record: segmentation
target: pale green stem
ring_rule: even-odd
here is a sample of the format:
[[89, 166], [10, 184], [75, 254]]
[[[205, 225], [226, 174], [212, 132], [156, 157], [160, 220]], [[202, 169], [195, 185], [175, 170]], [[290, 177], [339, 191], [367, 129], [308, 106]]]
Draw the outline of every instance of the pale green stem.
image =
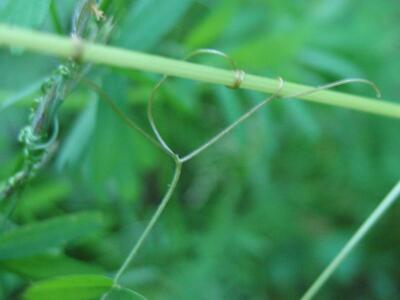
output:
[[[237, 80], [235, 72], [208, 66], [137, 52], [119, 48], [86, 42], [79, 45], [76, 40], [51, 34], [13, 27], [6, 25], [0, 25], [0, 45], [12, 47], [19, 47], [29, 50], [61, 57], [73, 57], [78, 55], [82, 60], [117, 67], [146, 71], [211, 83], [232, 86]], [[319, 103], [337, 106], [396, 118], [400, 118], [400, 105], [395, 103], [380, 101], [368, 98], [324, 90], [311, 94], [306, 93], [312, 87], [287, 82], [281, 92], [281, 96], [284, 97], [298, 94], [301, 99]], [[268, 78], [247, 74], [240, 85], [241, 88], [267, 93], [274, 93], [279, 85], [279, 81]]]
[[400, 180], [396, 185], [390, 192], [383, 200], [351, 238], [334, 259], [322, 273], [303, 296], [300, 300], [309, 300], [313, 298], [333, 273], [350, 253], [359, 243], [381, 217], [390, 207], [400, 195]]
[[80, 81], [90, 88], [95, 91], [98, 95], [104, 102], [110, 106], [114, 113], [120, 117], [121, 119], [127, 126], [141, 134], [149, 141], [154, 145], [164, 150], [160, 144], [151, 136], [131, 119], [119, 108], [111, 97], [98, 85], [94, 82], [83, 77]]
[[246, 120], [263, 107], [268, 103], [277, 97], [284, 85], [281, 78], [281, 85], [278, 90], [274, 94], [269, 97], [253, 107], [248, 111], [241, 116], [235, 121], [220, 132], [208, 141], [187, 155], [180, 159], [181, 162], [185, 162], [190, 160], [217, 142]]
[[175, 171], [174, 176], [170, 185], [166, 193], [156, 211], [135, 245], [116, 274], [114, 278], [114, 286], [117, 286], [120, 278], [126, 270], [130, 264], [145, 240], [156, 223], [164, 210], [170, 199], [177, 186], [180, 176], [181, 172], [182, 164], [176, 156], [175, 163]]

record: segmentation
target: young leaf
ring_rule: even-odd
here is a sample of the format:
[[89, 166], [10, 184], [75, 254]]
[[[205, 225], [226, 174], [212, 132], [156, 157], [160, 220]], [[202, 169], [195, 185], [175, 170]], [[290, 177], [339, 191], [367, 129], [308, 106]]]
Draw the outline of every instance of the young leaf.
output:
[[19, 217], [25, 220], [33, 219], [34, 215], [44, 215], [49, 212], [56, 207], [57, 204], [64, 200], [66, 196], [70, 193], [71, 187], [66, 181], [60, 180], [52, 180], [47, 182], [44, 184], [39, 184], [35, 186], [30, 187], [22, 192], [20, 198], [18, 199], [18, 203], [15, 214]]
[[56, 218], [21, 227], [8, 231], [0, 237], [0, 260], [26, 257], [45, 252], [53, 248], [61, 246], [68, 242], [100, 231], [102, 227], [102, 221], [101, 216], [97, 213], [80, 213]]
[[32, 0], [28, 1], [24, 0], [6, 0], [4, 4], [0, 2], [0, 21], [11, 24], [16, 25], [27, 27], [37, 27], [43, 24], [48, 14], [51, 0]]
[[193, 1], [194, 0], [165, 0], [161, 1], [157, 0], [140, 0], [135, 3], [128, 15], [127, 21], [122, 26], [122, 33], [118, 42], [123, 46], [140, 50], [145, 50], [151, 48], [161, 40], [171, 29], [175, 27], [182, 17], [190, 7]]
[[0, 101], [1, 101], [0, 106], [0, 113], [9, 107], [24, 99], [29, 96], [33, 94], [38, 90], [45, 80], [45, 79], [42, 78], [27, 86], [20, 91], [14, 94], [3, 100], [2, 98]]
[[73, 276], [69, 276], [56, 278], [34, 284], [25, 293], [23, 299], [28, 300], [87, 300], [99, 299], [102, 295], [110, 289], [112, 285], [112, 280], [106, 277], [94, 275], [75, 275]]
[[66, 167], [74, 167], [82, 156], [85, 149], [90, 140], [92, 134], [95, 127], [97, 111], [97, 99], [92, 99], [87, 105], [85, 109], [81, 112], [78, 118], [75, 122], [73, 126], [61, 148], [61, 150], [56, 163], [58, 171], [62, 171]]
[[227, 23], [231, 20], [237, 10], [239, 2], [236, 0], [226, 0], [224, 1], [216, 2], [216, 7], [212, 9], [205, 19], [198, 25], [194, 29], [189, 36], [186, 43], [190, 48], [194, 49], [200, 47], [204, 47], [213, 43], [217, 38], [221, 36], [224, 31], [227, 27]]
[[0, 261], [0, 266], [14, 273], [18, 274], [27, 278], [36, 280], [54, 277], [57, 276], [63, 276], [75, 274], [101, 274], [104, 272], [100, 267], [82, 262], [64, 255], [57, 255], [49, 254], [47, 255], [41, 255], [24, 258]]

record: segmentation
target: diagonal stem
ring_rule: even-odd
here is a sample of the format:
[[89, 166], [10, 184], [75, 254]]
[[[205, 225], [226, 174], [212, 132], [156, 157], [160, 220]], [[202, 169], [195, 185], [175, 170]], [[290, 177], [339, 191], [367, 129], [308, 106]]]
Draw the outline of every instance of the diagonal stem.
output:
[[185, 156], [179, 160], [182, 162], [186, 162], [190, 160], [223, 138], [227, 134], [229, 133], [263, 107], [274, 99], [277, 98], [280, 92], [283, 87], [283, 80], [281, 79], [281, 83], [279, 89], [272, 95], [258, 104], [253, 107], [248, 111], [241, 116], [234, 122], [208, 141], [201, 146]]
[[126, 270], [136, 255], [138, 251], [149, 234], [161, 215], [169, 201], [172, 195], [176, 188], [181, 174], [182, 164], [176, 156], [175, 163], [175, 172], [171, 183], [166, 193], [156, 211], [148, 224], [133, 248], [116, 274], [113, 281], [114, 285], [118, 285], [120, 278]]
[[151, 143], [159, 148], [163, 149], [161, 145], [150, 135], [142, 128], [138, 125], [131, 119], [117, 106], [115, 102], [99, 85], [92, 81], [82, 77], [81, 82], [97, 93], [100, 98], [107, 104], [108, 104], [115, 114], [119, 116], [124, 123], [130, 128], [134, 130], [144, 136]]
[[372, 213], [337, 255], [302, 297], [301, 300], [309, 300], [315, 297], [315, 296], [325, 283], [329, 279], [333, 273], [350, 253], [360, 242], [376, 223], [382, 216], [400, 196], [400, 180], [396, 185]]

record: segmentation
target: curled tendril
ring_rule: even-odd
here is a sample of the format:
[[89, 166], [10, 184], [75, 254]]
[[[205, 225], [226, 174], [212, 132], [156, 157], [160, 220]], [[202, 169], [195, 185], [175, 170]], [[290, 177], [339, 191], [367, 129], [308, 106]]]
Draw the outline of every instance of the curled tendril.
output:
[[92, 81], [86, 78], [81, 78], [81, 82], [89, 88], [96, 92], [100, 99], [104, 101], [118, 117], [120, 117], [123, 122], [130, 128], [135, 131], [139, 133], [154, 145], [162, 149], [161, 145], [149, 134], [142, 128], [133, 120], [122, 110], [117, 106], [116, 101], [113, 100], [110, 95], [107, 94], [99, 85]]
[[204, 49], [197, 49], [185, 56], [183, 60], [188, 60], [194, 57], [199, 55], [208, 54], [221, 57], [225, 59], [229, 64], [231, 68], [234, 72], [234, 81], [230, 86], [226, 86], [232, 89], [239, 89], [245, 77], [245, 72], [242, 70], [238, 68], [236, 61], [231, 58], [230, 56], [220, 50], [207, 48]]
[[[174, 160], [175, 166], [175, 170], [173, 178], [169, 187], [157, 209], [141, 235], [126, 258], [114, 277], [113, 286], [118, 286], [119, 280], [134, 258], [154, 226], [165, 209], [170, 199], [178, 184], [183, 164], [219, 140], [228, 133], [267, 103], [278, 96], [284, 84], [283, 79], [279, 78], [280, 83], [275, 93], [271, 96], [254, 107], [244, 114], [236, 121], [227, 127], [203, 145], [186, 156], [180, 158], [168, 145], [164, 140], [158, 130], [152, 113], [152, 103], [156, 93], [160, 89], [161, 85], [165, 82], [168, 76], [164, 76], [156, 85], [150, 95], [148, 103], [148, 118], [153, 131], [159, 143], [166, 153]], [[186, 56], [185, 59], [188, 59], [196, 55], [203, 54], [212, 54], [224, 57], [228, 59], [235, 72], [235, 80], [233, 85], [228, 88], [239, 88], [244, 77], [244, 72], [237, 69], [234, 61], [225, 54], [217, 50], [209, 49], [200, 49]], [[108, 293], [103, 295], [102, 300], [104, 300], [108, 297]], [[118, 112], [120, 116], [126, 123], [125, 116], [121, 116]], [[135, 126], [134, 130], [137, 130], [136, 125]]]
[[[279, 84], [275, 93], [271, 96], [255, 106], [245, 113], [230, 125], [217, 134], [205, 143], [180, 159], [181, 162], [185, 162], [193, 158], [218, 141], [253, 114], [270, 101], [278, 97], [283, 87], [284, 83], [283, 79], [279, 77]], [[239, 89], [245, 77], [245, 72], [237, 67], [236, 62], [226, 54], [218, 50], [212, 49], [199, 49], [192, 52], [184, 58], [185, 61], [198, 55], [207, 54], [215, 55], [226, 59], [234, 72], [234, 80], [232, 85], [226, 87], [233, 89]], [[171, 148], [160, 134], [153, 116], [153, 102], [156, 94], [169, 77], [166, 74], [154, 87], [149, 97], [147, 110], [148, 118], [152, 129], [157, 139], [167, 154], [173, 157], [177, 155]]]
[[[162, 146], [164, 150], [169, 156], [174, 157], [176, 156], [176, 154], [167, 143], [161, 135], [156, 124], [153, 114], [153, 104], [155, 96], [161, 87], [170, 76], [165, 75], [155, 86], [152, 91], [149, 97], [148, 101], [147, 114], [150, 125], [158, 141]], [[227, 60], [232, 69], [235, 73], [235, 79], [230, 88], [239, 88], [243, 80], [245, 75], [244, 71], [238, 69], [235, 61], [223, 52], [218, 50], [212, 49], [199, 49], [192, 52], [185, 56], [183, 60], [188, 60], [196, 56], [200, 55], [209, 54], [221, 57]]]
[[360, 78], [347, 78], [349, 79], [345, 79], [337, 81], [313, 88], [306, 91], [295, 94], [289, 95], [284, 97], [285, 99], [290, 98], [295, 98], [302, 97], [306, 95], [308, 95], [319, 92], [320, 91], [325, 90], [344, 85], [349, 84], [356, 83], [360, 83], [365, 84], [371, 86], [374, 90], [376, 94], [377, 98], [381, 98], [381, 92], [377, 84], [369, 80]]
[[[72, 22], [71, 36], [75, 42], [75, 55], [64, 64], [60, 65], [51, 77], [42, 84], [42, 95], [37, 101], [29, 116], [29, 124], [20, 131], [19, 139], [23, 146], [24, 161], [20, 170], [0, 184], [0, 202], [10, 197], [32, 179], [49, 159], [57, 147], [56, 141], [59, 130], [59, 123], [57, 117], [58, 109], [67, 95], [73, 88], [80, 77], [87, 69], [82, 67], [79, 63], [82, 53], [83, 44], [80, 39], [84, 35], [92, 38], [101, 35], [100, 38], [105, 39], [110, 30], [110, 23], [108, 23], [104, 32], [98, 31], [104, 27], [102, 26], [89, 26], [93, 12], [93, 6], [97, 3], [93, 0], [81, 0], [76, 6]], [[50, 133], [49, 139], [45, 141], [49, 134]]]
[[58, 136], [59, 130], [59, 121], [57, 116], [55, 116], [54, 115], [52, 132], [50, 138], [45, 142], [41, 142], [41, 137], [35, 135], [32, 130], [31, 127], [27, 127], [26, 130], [22, 131], [23, 138], [22, 136], [22, 138], [25, 145], [28, 150], [36, 151], [37, 150], [44, 150], [48, 148], [53, 144], [56, 142]]

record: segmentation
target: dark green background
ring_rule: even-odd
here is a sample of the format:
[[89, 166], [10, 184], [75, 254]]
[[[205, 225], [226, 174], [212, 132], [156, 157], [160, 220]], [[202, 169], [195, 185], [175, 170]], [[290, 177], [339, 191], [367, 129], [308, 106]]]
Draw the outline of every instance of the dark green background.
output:
[[[399, 178], [400, 155], [399, 121], [366, 114], [293, 100], [273, 102], [229, 136], [183, 167], [182, 179], [169, 206], [122, 281], [151, 299], [295, 299], [300, 297]], [[400, 102], [400, 6], [397, 0], [332, 1], [224, 0], [145, 0], [131, 1], [114, 0], [106, 13], [115, 15], [116, 25], [110, 44], [180, 59], [195, 48], [215, 48], [230, 54], [246, 72], [273, 77], [282, 76], [285, 80], [314, 86], [343, 78], [360, 77], [375, 81], [381, 89], [384, 99]], [[42, 173], [18, 196], [16, 210], [10, 217], [12, 224], [21, 226], [79, 212], [99, 212], [94, 225], [83, 214], [81, 227], [71, 229], [72, 233], [86, 229], [90, 233], [61, 247], [49, 247], [44, 254], [59, 258], [62, 253], [86, 264], [67, 269], [62, 263], [51, 272], [41, 272], [41, 263], [48, 264], [39, 256], [0, 260], [0, 299], [16, 299], [31, 281], [56, 275], [94, 272], [111, 275], [120, 265], [153, 213], [171, 178], [173, 166], [169, 158], [139, 135], [130, 131], [94, 93], [80, 85], [66, 101], [60, 112], [61, 130], [59, 151]], [[266, 95], [173, 79], [164, 86], [157, 99], [156, 108], [157, 121], [166, 139], [181, 154], [189, 152]], [[400, 233], [399, 228], [400, 206], [397, 205], [382, 219], [323, 289], [316, 299], [400, 299]], [[94, 66], [88, 76], [99, 83], [134, 120], [149, 129], [145, 114], [147, 98], [159, 75]], [[0, 107], [11, 97], [26, 91], [58, 66], [58, 59], [23, 52], [19, 49], [1, 49], [0, 54]], [[5, 180], [12, 173], [22, 154], [16, 137], [25, 123], [35, 95], [30, 95], [6, 109], [0, 109], [0, 177]], [[48, 8], [49, 1], [0, 1], [0, 21], [55, 32]], [[64, 34], [68, 34], [74, 1], [55, 1]], [[373, 90], [356, 84], [338, 89], [345, 92], [373, 97]], [[44, 239], [63, 234], [64, 227], [43, 230]], [[199, 62], [225, 67], [224, 61], [207, 57]]]

